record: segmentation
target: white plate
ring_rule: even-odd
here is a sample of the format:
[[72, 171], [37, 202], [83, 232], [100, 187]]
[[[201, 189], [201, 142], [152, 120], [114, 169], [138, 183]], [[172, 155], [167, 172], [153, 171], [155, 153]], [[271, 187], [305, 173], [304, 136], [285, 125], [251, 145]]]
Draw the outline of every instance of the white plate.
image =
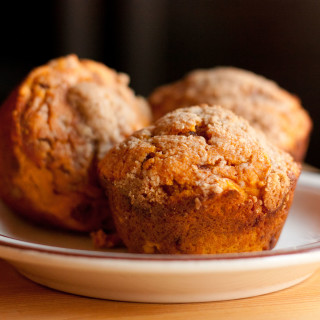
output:
[[0, 233], [0, 256], [12, 264], [19, 272], [35, 282], [58, 290], [91, 297], [126, 301], [175, 303], [180, 302], [195, 302], [234, 299], [264, 294], [286, 288], [301, 282], [315, 272], [320, 265], [320, 218], [318, 211], [320, 204], [320, 175], [312, 173], [303, 173], [299, 181], [293, 205], [280, 239], [275, 249], [271, 251], [238, 254], [208, 255], [197, 256], [191, 255], [154, 255], [132, 254], [124, 252], [109, 252], [94, 250], [88, 237], [75, 234], [68, 234], [51, 230], [46, 230], [32, 225], [14, 215], [1, 204]]

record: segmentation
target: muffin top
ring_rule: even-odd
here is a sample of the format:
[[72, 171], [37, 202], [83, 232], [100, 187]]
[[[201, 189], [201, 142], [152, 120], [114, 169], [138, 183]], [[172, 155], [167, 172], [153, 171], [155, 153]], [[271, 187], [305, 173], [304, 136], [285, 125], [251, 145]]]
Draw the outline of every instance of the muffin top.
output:
[[251, 72], [231, 67], [219, 67], [214, 69], [204, 70], [196, 70], [190, 73], [183, 79], [175, 83], [163, 86], [155, 90], [151, 95], [149, 99], [156, 119], [168, 112], [180, 107], [186, 107], [203, 103], [210, 104], [218, 104], [229, 109], [248, 120], [253, 127], [264, 132], [267, 138], [283, 150], [293, 153], [297, 143], [306, 138], [311, 130], [311, 121], [307, 113], [302, 107], [299, 99], [281, 88], [274, 82]]
[[[98, 151], [99, 158], [116, 143], [133, 132], [149, 124], [150, 120], [150, 114], [146, 105], [142, 98], [136, 97], [133, 92], [128, 86], [129, 79], [127, 75], [118, 73], [102, 64], [89, 60], [79, 60], [75, 54], [56, 59], [32, 71], [19, 88], [17, 105], [15, 113], [17, 122], [21, 128], [20, 133], [25, 146], [28, 146], [26, 152], [33, 156], [37, 155], [38, 160], [44, 160], [47, 148], [57, 147], [57, 140], [64, 144], [78, 145], [76, 139], [85, 147], [89, 149], [94, 147], [92, 143], [84, 144], [90, 141], [95, 141]], [[72, 159], [72, 154], [78, 157], [77, 152], [72, 151], [69, 155]]]
[[251, 127], [247, 121], [228, 110], [217, 106], [204, 105], [178, 109], [157, 120], [154, 125], [137, 132], [120, 144], [111, 149], [99, 165], [101, 183], [107, 187], [111, 183], [125, 194], [129, 195], [131, 206], [151, 208], [155, 204], [177, 203], [190, 195], [203, 198], [215, 195], [221, 195], [226, 191], [235, 190], [241, 194], [244, 200], [248, 197], [263, 202], [268, 211], [274, 211], [280, 206], [285, 196], [300, 174], [300, 166], [294, 162], [291, 156], [270, 144], [262, 134]]

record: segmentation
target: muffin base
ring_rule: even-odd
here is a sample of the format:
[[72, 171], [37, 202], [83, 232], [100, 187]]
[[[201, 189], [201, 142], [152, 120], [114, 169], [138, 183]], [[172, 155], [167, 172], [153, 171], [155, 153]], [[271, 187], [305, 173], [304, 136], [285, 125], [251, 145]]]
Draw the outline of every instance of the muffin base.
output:
[[287, 216], [293, 198], [294, 186], [284, 198], [279, 207], [273, 212], [267, 210], [255, 197], [249, 196], [243, 201], [243, 195], [235, 190], [225, 191], [222, 195], [212, 194], [205, 198], [197, 197], [182, 198], [177, 201], [169, 199], [168, 204], [155, 204], [151, 210], [140, 207], [133, 207], [128, 197], [124, 195], [115, 186], [110, 186], [113, 196], [110, 202], [117, 231], [130, 252], [139, 253], [184, 254], [210, 254], [270, 250], [276, 245]]

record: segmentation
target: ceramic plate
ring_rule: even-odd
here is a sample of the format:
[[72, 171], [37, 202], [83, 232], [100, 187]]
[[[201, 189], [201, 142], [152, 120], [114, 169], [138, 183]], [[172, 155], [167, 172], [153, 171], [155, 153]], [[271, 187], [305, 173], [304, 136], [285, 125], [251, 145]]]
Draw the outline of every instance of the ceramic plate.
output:
[[312, 173], [303, 173], [298, 184], [294, 202], [280, 239], [275, 249], [270, 251], [236, 254], [208, 255], [150, 255], [111, 251], [100, 251], [93, 248], [90, 239], [85, 236], [42, 229], [26, 222], [9, 211], [4, 205], [0, 204], [0, 256], [8, 261], [22, 274], [33, 281], [52, 288], [67, 292], [91, 297], [127, 301], [167, 303], [196, 302], [233, 299], [254, 296], [280, 290], [299, 283], [314, 273], [320, 265], [320, 217], [318, 213], [320, 205], [320, 175]]

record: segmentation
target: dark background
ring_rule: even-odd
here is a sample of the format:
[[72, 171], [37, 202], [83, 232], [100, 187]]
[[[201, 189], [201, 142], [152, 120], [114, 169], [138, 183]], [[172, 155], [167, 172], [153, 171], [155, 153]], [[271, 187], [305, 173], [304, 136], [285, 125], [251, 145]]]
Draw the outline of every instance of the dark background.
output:
[[148, 95], [155, 86], [178, 79], [193, 68], [208, 68], [220, 65], [232, 65], [250, 70], [274, 80], [287, 90], [298, 95], [313, 118], [314, 128], [306, 161], [312, 165], [320, 167], [320, 153], [318, 146], [320, 111], [318, 107], [320, 89], [320, 0], [249, 0], [245, 1], [227, 0], [121, 0], [115, 1], [89, 0], [21, 1], [11, 1], [1, 3], [0, 35], [1, 39], [0, 60], [0, 98], [2, 102], [15, 85], [34, 67], [42, 64], [55, 57], [76, 52], [81, 58], [89, 58], [100, 61], [115, 69], [128, 73], [131, 77], [131, 85], [138, 94]]

